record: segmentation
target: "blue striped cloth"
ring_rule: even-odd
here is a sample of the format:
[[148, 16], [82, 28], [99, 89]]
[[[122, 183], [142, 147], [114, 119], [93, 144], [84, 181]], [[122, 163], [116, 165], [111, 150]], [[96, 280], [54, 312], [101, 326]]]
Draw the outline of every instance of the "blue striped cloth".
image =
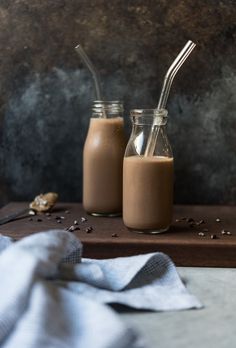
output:
[[0, 236], [0, 275], [1, 279], [0, 294], [0, 347], [9, 348], [40, 348], [44, 347], [73, 348], [136, 348], [147, 347], [141, 337], [133, 330], [125, 325], [120, 318], [107, 304], [112, 303], [117, 303], [138, 309], [146, 309], [159, 311], [198, 308], [202, 307], [201, 303], [192, 295], [186, 289], [178, 275], [175, 266], [169, 257], [162, 253], [154, 253], [130, 257], [102, 260], [82, 259], [82, 244], [72, 233], [61, 230], [53, 230], [35, 234], [16, 242], [7, 237]]

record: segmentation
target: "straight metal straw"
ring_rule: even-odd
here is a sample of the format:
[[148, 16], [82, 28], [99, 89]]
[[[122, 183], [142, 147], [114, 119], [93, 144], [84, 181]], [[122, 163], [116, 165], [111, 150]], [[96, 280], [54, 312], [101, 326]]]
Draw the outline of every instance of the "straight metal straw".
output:
[[[165, 109], [170, 90], [173, 81], [175, 76], [178, 71], [190, 54], [195, 47], [196, 45], [195, 43], [189, 40], [185, 45], [171, 65], [168, 70], [165, 76], [160, 97], [156, 111], [157, 111], [157, 118], [158, 116], [158, 110]], [[155, 117], [153, 124], [152, 129], [149, 136], [144, 156], [152, 156], [154, 152], [157, 137], [159, 132], [160, 126], [156, 125], [156, 119]]]
[[[82, 59], [85, 64], [91, 73], [93, 78], [95, 87], [96, 95], [96, 100], [100, 101], [104, 100], [102, 98], [100, 81], [99, 76], [95, 67], [86, 53], [80, 43], [75, 47], [75, 49], [78, 54]], [[102, 117], [106, 118], [105, 110], [103, 110], [102, 113]]]

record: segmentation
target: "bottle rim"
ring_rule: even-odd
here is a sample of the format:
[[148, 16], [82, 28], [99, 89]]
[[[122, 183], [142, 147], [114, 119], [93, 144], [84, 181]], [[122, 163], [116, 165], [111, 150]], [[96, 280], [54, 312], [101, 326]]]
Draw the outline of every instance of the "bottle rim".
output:
[[167, 109], [132, 109], [130, 112], [131, 117], [161, 117], [165, 118], [168, 117], [168, 113]]

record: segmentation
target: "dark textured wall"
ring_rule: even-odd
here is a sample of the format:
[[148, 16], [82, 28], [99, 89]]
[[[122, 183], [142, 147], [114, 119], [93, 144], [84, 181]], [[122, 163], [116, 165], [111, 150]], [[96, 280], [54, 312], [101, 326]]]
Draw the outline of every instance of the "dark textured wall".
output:
[[175, 156], [176, 180], [175, 201], [181, 203], [236, 203], [236, 12], [235, 0], [184, 0], [112, 0], [0, 0], [0, 7], [0, 153], [0, 205], [12, 199], [29, 199], [39, 192], [53, 190], [59, 192], [62, 200], [81, 200], [82, 149], [89, 121], [91, 103], [94, 98], [94, 91], [90, 75], [74, 52], [73, 47], [80, 42], [94, 61], [101, 75], [104, 93], [107, 99], [122, 99], [125, 103], [127, 125], [129, 109], [135, 107], [156, 107], [164, 74], [175, 56], [189, 38], [195, 41], [198, 46], [177, 76], [171, 91], [168, 106], [170, 116], [168, 129]]

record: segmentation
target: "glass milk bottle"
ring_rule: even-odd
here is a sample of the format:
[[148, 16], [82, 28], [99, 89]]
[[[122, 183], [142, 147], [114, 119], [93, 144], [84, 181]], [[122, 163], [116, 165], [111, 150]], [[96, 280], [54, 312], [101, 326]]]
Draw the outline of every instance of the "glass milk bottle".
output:
[[123, 104], [119, 101], [95, 101], [93, 105], [89, 128], [83, 152], [83, 205], [86, 212], [96, 216], [116, 216], [121, 215], [122, 209], [122, 178], [123, 158], [126, 144], [126, 140], [124, 131], [123, 108]]
[[[132, 132], [125, 152], [123, 168], [123, 217], [124, 223], [128, 228], [145, 233], [160, 233], [168, 230], [172, 220], [173, 192], [173, 157], [171, 147], [168, 140], [165, 127], [167, 120], [167, 110], [163, 109], [159, 111], [152, 109], [146, 109], [142, 110], [131, 110]], [[157, 131], [153, 151], [151, 155], [146, 155], [145, 152], [152, 128], [154, 119], [157, 125], [156, 128]]]

